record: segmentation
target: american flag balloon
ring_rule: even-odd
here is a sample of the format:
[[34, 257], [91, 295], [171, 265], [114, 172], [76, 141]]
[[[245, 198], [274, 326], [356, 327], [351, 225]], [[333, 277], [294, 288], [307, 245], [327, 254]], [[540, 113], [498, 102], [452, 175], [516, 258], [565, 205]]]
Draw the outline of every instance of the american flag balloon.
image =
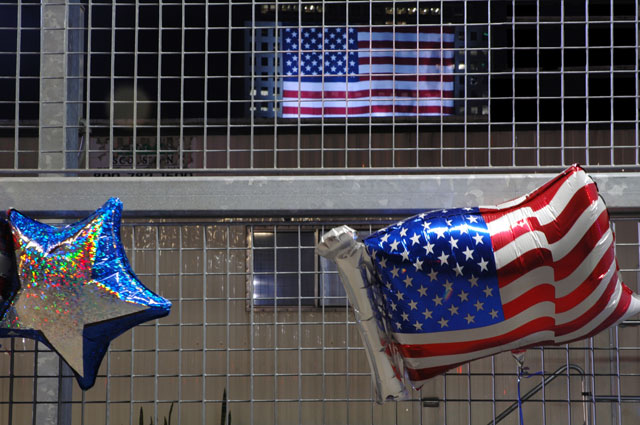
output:
[[355, 231], [344, 226], [326, 233], [318, 246], [318, 253], [336, 261], [343, 282], [356, 312], [380, 400], [401, 397], [404, 391], [402, 379], [406, 377], [414, 388], [420, 388], [424, 381], [466, 362], [505, 351], [543, 345], [556, 345], [587, 338], [640, 312], [640, 299], [621, 280], [615, 255], [614, 236], [605, 204], [591, 178], [576, 164], [532, 193], [494, 207], [462, 208], [423, 213], [379, 230], [359, 243], [354, 241]]

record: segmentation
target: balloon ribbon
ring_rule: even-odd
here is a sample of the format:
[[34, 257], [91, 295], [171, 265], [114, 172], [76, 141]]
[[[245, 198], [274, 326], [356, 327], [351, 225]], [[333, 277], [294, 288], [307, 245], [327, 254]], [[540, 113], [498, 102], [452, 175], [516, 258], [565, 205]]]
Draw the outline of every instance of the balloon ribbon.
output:
[[529, 378], [540, 375], [543, 376], [545, 371], [540, 371], [530, 374], [528, 372], [528, 367], [525, 367], [518, 364], [517, 390], [518, 402], [520, 425], [524, 425], [523, 420], [523, 416], [522, 403], [520, 385], [522, 377]]

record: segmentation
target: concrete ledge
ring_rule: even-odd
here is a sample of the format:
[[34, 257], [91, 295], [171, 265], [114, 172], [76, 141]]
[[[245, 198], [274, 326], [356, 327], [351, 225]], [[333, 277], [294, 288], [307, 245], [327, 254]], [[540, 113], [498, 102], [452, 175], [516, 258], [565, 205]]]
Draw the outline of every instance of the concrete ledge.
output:
[[[0, 208], [4, 210], [12, 207], [35, 216], [80, 217], [97, 208], [112, 196], [121, 198], [125, 207], [125, 216], [194, 216], [203, 217], [304, 215], [317, 216], [343, 214], [409, 214], [429, 209], [491, 205], [521, 196], [551, 179], [556, 174], [480, 174], [476, 175], [411, 175], [287, 176], [201, 177], [26, 177], [0, 178]], [[640, 211], [640, 173], [591, 173], [608, 206], [613, 212]]]

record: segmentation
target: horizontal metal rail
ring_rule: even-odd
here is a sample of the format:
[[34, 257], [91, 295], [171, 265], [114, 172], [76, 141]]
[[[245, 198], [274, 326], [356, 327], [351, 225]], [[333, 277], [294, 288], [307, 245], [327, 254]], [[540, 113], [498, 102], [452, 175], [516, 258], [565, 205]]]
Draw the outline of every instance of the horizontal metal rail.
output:
[[593, 401], [598, 402], [610, 402], [614, 403], [621, 402], [640, 402], [640, 396], [625, 396], [609, 395], [606, 396], [597, 396], [592, 398]]
[[[485, 174], [479, 175], [467, 173], [459, 175], [382, 175], [282, 176], [136, 177], [24, 177], [0, 178], [0, 210], [12, 207], [41, 217], [62, 215], [66, 217], [81, 216], [96, 209], [109, 198], [115, 196], [123, 199], [127, 216], [193, 216], [216, 217], [245, 216], [321, 216], [347, 214], [409, 214], [431, 209], [492, 205], [524, 195], [553, 178], [556, 174]], [[592, 176], [609, 208], [617, 212], [637, 211], [640, 201], [640, 173], [593, 173]]]

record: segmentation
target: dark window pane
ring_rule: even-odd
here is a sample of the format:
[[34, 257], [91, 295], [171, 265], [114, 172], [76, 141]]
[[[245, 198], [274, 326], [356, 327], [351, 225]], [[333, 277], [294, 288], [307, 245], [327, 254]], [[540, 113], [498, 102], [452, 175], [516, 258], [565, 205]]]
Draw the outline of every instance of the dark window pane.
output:
[[316, 259], [314, 250], [315, 242], [315, 232], [310, 232], [256, 231], [253, 235], [253, 291], [252, 298], [255, 306], [317, 306]]

